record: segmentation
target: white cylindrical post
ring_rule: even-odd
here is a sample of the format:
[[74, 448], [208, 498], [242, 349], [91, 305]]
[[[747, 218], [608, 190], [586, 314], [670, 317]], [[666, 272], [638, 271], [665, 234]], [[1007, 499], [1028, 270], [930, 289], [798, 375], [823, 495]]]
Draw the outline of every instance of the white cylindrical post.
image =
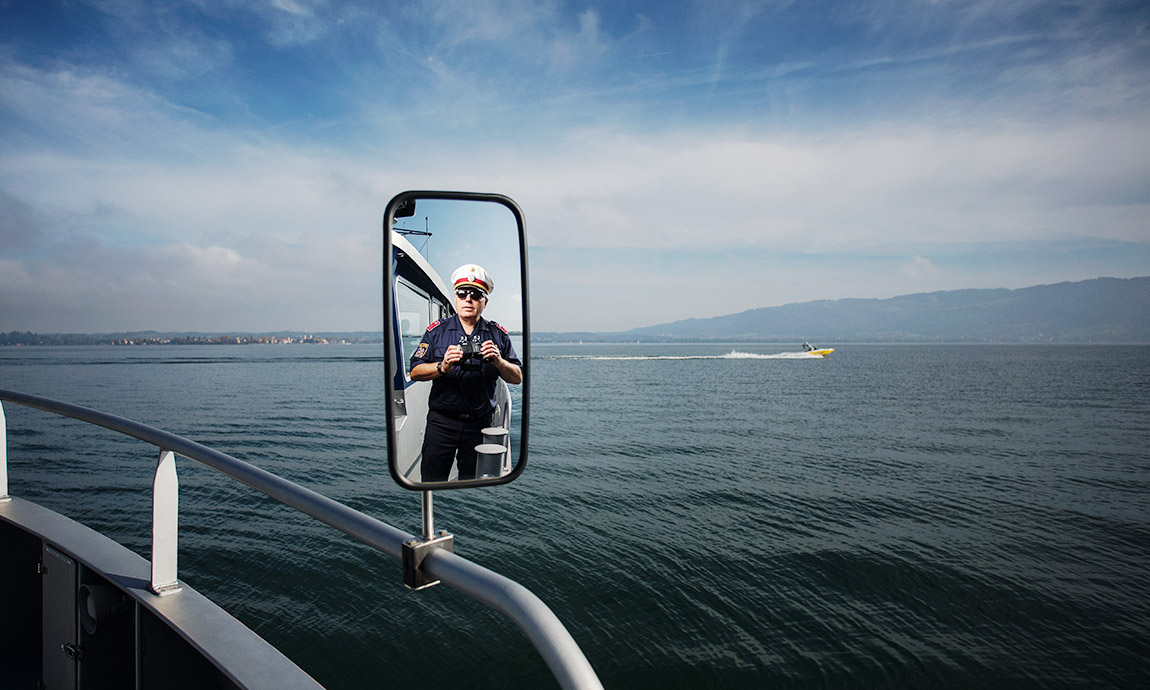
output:
[[477, 456], [476, 465], [476, 478], [489, 477], [495, 477], [500, 476], [502, 461], [506, 453], [506, 449], [504, 445], [500, 444], [482, 444], [475, 447]]

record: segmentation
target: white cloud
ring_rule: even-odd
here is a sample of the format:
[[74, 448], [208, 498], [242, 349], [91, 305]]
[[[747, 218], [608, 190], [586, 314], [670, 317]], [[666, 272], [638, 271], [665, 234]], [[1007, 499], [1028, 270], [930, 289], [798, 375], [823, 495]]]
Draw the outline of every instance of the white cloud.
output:
[[198, 158], [210, 153], [220, 138], [204, 128], [211, 122], [199, 113], [173, 104], [151, 90], [142, 89], [102, 72], [84, 68], [41, 69], [0, 61], [0, 109], [9, 117], [8, 126], [14, 130], [5, 139], [8, 151], [3, 164], [11, 169], [10, 157], [25, 151], [33, 151], [36, 157], [51, 157], [53, 152], [66, 151], [99, 160], [99, 165], [112, 166], [125, 159], [149, 158], [163, 160], [175, 156]]
[[907, 262], [903, 264], [899, 272], [904, 277], [913, 281], [936, 276], [940, 273], [939, 269], [931, 260], [920, 255], [915, 255]]
[[852, 129], [815, 138], [757, 137], [691, 131], [651, 136], [586, 131], [553, 148], [547, 158], [528, 162], [519, 183], [534, 206], [534, 216], [547, 222], [532, 233], [536, 242], [547, 245], [683, 247], [698, 241], [699, 233], [720, 245], [773, 244], [789, 248], [862, 247], [892, 241], [938, 242], [1088, 236], [1127, 240], [1145, 240], [1146, 198], [1118, 201], [1107, 196], [1150, 180], [1150, 132], [1134, 125], [1108, 124], [1013, 131], [959, 131]]
[[592, 8], [579, 13], [579, 29], [577, 33], [558, 36], [549, 43], [548, 51], [552, 68], [564, 72], [577, 68], [590, 62], [596, 62], [608, 52], [609, 46], [604, 43], [604, 37], [600, 31], [600, 20], [598, 12]]

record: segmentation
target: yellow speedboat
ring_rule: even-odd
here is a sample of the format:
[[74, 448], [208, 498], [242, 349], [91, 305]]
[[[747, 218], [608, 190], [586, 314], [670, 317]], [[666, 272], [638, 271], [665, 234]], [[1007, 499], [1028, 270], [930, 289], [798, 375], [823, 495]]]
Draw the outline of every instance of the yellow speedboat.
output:
[[807, 354], [824, 357], [829, 355], [835, 350], [832, 348], [824, 348], [820, 349], [805, 342], [803, 344], [803, 352]]

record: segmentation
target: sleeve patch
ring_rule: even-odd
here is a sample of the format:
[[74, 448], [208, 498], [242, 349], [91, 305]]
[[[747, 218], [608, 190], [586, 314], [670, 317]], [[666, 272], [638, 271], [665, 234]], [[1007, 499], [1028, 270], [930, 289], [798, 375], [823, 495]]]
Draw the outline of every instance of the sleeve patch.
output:
[[414, 359], [422, 359], [427, 352], [429, 347], [429, 343], [422, 342], [419, 346], [413, 358]]

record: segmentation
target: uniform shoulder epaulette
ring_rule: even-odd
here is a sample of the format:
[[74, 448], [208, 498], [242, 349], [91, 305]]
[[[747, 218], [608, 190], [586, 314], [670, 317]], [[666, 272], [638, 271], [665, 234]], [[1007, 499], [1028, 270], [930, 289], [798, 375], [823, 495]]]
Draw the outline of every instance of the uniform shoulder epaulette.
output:
[[505, 328], [500, 324], [496, 322], [490, 320], [490, 324], [494, 326], [500, 330], [505, 334], [508, 334], [508, 332], [506, 328]]
[[436, 320], [429, 325], [427, 329], [428, 332], [432, 331], [442, 323], [440, 320]]

